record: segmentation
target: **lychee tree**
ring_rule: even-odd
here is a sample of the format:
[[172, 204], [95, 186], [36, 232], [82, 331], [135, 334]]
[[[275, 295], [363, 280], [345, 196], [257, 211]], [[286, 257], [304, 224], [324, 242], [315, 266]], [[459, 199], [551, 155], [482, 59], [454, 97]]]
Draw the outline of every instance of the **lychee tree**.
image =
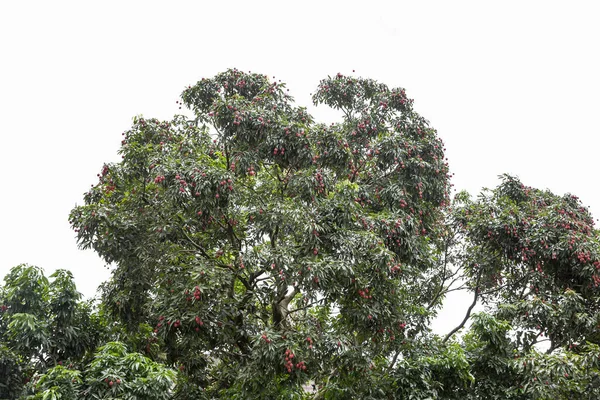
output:
[[550, 192], [525, 186], [515, 177], [505, 175], [501, 184], [495, 190], [486, 192], [476, 201], [466, 200], [455, 210], [456, 220], [467, 236], [469, 261], [466, 271], [471, 278], [479, 277], [477, 289], [481, 299], [485, 302], [498, 305], [496, 313], [500, 318], [511, 322], [513, 328], [518, 328], [516, 340], [520, 347], [527, 350], [540, 341], [548, 342], [550, 352], [557, 348], [572, 346], [589, 341], [598, 343], [597, 327], [600, 321], [600, 310], [598, 300], [600, 280], [600, 240], [592, 216], [577, 197], [569, 194], [558, 196]]
[[[515, 177], [504, 174], [501, 184], [493, 190], [485, 190], [475, 202], [464, 194], [459, 195], [452, 214], [455, 227], [464, 237], [464, 270], [474, 297], [487, 306], [487, 315], [479, 316], [466, 345], [473, 363], [475, 379], [487, 383], [478, 385], [479, 395], [472, 398], [492, 398], [492, 393], [503, 387], [504, 398], [523, 398], [544, 399], [597, 398], [600, 394], [600, 360], [598, 351], [600, 319], [600, 251], [599, 232], [594, 227], [594, 221], [589, 211], [576, 196], [569, 194], [559, 196], [547, 190], [541, 190], [526, 186]], [[489, 350], [490, 343], [494, 345], [493, 351]], [[483, 390], [489, 383], [489, 391]]]
[[343, 112], [343, 121], [329, 125], [315, 123], [305, 108], [295, 106], [283, 83], [259, 74], [231, 70], [203, 80], [183, 91], [180, 101], [194, 112], [194, 118], [179, 116], [168, 122], [137, 117], [131, 129], [123, 133], [122, 162], [104, 165], [97, 182], [85, 196], [85, 204], [72, 210], [71, 221], [82, 248], [93, 248], [114, 267], [112, 279], [103, 286], [105, 306], [134, 332], [142, 322], [150, 321], [155, 328], [148, 340], [160, 342], [170, 364], [178, 365], [186, 377], [181, 390], [195, 390], [207, 396], [256, 396], [303, 395], [309, 381], [321, 396], [370, 396], [368, 380], [384, 379], [398, 358], [410, 357], [411, 348], [428, 334], [428, 321], [432, 317], [439, 252], [444, 207], [448, 204], [449, 176], [443, 146], [434, 129], [413, 110], [413, 103], [402, 88], [393, 89], [372, 80], [338, 75], [322, 80], [313, 96], [315, 104], [325, 104]]
[[[342, 121], [331, 124], [316, 123], [305, 108], [296, 106], [283, 83], [260, 74], [229, 70], [184, 89], [179, 102], [191, 114], [164, 121], [136, 116], [132, 128], [123, 133], [120, 162], [103, 165], [96, 184], [84, 195], [84, 204], [73, 209], [69, 218], [82, 248], [93, 248], [112, 268], [112, 278], [101, 286], [103, 315], [112, 327], [108, 337], [145, 356], [170, 378], [166, 395], [182, 399], [222, 398], [407, 399], [557, 399], [598, 397], [598, 292], [600, 261], [598, 234], [588, 210], [575, 198], [527, 187], [514, 177], [504, 176], [500, 185], [474, 200], [464, 193], [449, 201], [449, 175], [443, 144], [426, 120], [413, 111], [413, 103], [402, 88], [391, 89], [373, 80], [337, 74], [321, 81], [313, 95], [314, 105], [326, 105], [338, 111]], [[428, 326], [448, 293], [463, 287], [475, 296], [463, 322], [445, 336], [434, 335]], [[476, 305], [483, 303], [487, 311], [470, 316]], [[471, 326], [462, 338], [457, 333], [471, 321]], [[107, 382], [89, 381], [105, 391]]]

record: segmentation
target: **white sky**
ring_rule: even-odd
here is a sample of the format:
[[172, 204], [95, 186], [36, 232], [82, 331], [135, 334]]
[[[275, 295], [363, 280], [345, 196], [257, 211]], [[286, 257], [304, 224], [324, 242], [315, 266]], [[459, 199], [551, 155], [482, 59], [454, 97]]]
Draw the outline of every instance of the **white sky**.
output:
[[[49, 273], [59, 267], [73, 271], [79, 290], [89, 297], [109, 273], [94, 252], [78, 250], [67, 220], [70, 209], [83, 202], [83, 193], [94, 182], [103, 162], [116, 161], [122, 132], [129, 128], [134, 115], [167, 119], [179, 111], [175, 102], [185, 86], [231, 67], [269, 74], [287, 83], [298, 104], [308, 106], [315, 116], [328, 121], [335, 117], [325, 109], [313, 109], [309, 98], [321, 78], [339, 72], [373, 78], [392, 86], [405, 87], [418, 112], [428, 119], [445, 141], [456, 188], [477, 194], [481, 187], [495, 187], [499, 173], [517, 174], [526, 185], [576, 194], [600, 217], [600, 190], [597, 185], [598, 112], [600, 108], [599, 3], [592, 1], [302, 1], [298, 2], [272, 1], [109, 1], [0, 1], [0, 278], [19, 262], [41, 266]], [[446, 332], [461, 320], [467, 306], [455, 299], [436, 326]]]

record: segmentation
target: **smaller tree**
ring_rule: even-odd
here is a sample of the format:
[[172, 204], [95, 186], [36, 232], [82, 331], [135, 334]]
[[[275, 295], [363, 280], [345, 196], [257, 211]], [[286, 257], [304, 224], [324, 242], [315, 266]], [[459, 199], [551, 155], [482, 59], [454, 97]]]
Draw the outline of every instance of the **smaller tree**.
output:
[[0, 399], [12, 399], [17, 398], [20, 393], [25, 382], [24, 362], [21, 357], [5, 344], [0, 343], [0, 377], [3, 377], [0, 381]]
[[92, 308], [90, 302], [81, 302], [81, 295], [76, 289], [71, 272], [64, 270], [58, 270], [51, 275], [49, 280], [45, 277], [42, 268], [23, 264], [12, 269], [6, 277], [0, 296], [0, 306], [3, 311], [0, 324], [0, 342], [4, 342], [26, 362], [32, 362], [36, 369], [41, 370], [69, 361], [74, 362], [81, 360], [87, 352], [95, 348], [100, 337], [101, 328], [97, 320], [92, 317]]
[[[49, 280], [39, 267], [22, 264], [11, 269], [0, 289], [0, 371], [6, 380], [0, 384], [0, 398], [17, 398], [32, 375], [46, 373], [49, 369], [62, 365], [81, 365], [86, 363], [86, 358], [96, 347], [103, 336], [104, 328], [98, 316], [93, 313], [92, 302], [81, 302], [81, 295], [76, 289], [71, 272], [59, 269], [51, 275]], [[61, 380], [65, 373], [60, 369], [54, 372], [54, 381]]]
[[466, 239], [466, 271], [472, 288], [483, 302], [491, 306], [498, 319], [508, 321], [515, 333], [517, 344], [522, 351], [529, 351], [536, 343], [545, 342], [549, 344], [548, 354], [560, 348], [566, 349], [587, 341], [598, 343], [597, 327], [600, 320], [600, 307], [597, 299], [600, 292], [600, 238], [588, 209], [582, 205], [578, 198], [569, 194], [562, 196], [523, 185], [518, 179], [505, 175], [501, 184], [496, 190], [484, 192], [476, 202], [465, 198], [455, 211], [455, 218]]
[[45, 374], [34, 377], [35, 381], [30, 386], [34, 394], [27, 396], [27, 400], [68, 399], [74, 399], [79, 398], [80, 387], [82, 383], [81, 375], [80, 371], [67, 368], [59, 365], [49, 369]]
[[109, 398], [161, 400], [171, 398], [176, 376], [175, 371], [153, 361], [139, 353], [129, 352], [124, 344], [119, 342], [109, 342], [98, 349], [93, 359], [82, 371], [71, 369], [58, 365], [50, 369], [46, 373], [35, 377], [32, 387], [34, 392], [28, 399], [58, 399], [62, 398], [71, 399], [105, 399]]

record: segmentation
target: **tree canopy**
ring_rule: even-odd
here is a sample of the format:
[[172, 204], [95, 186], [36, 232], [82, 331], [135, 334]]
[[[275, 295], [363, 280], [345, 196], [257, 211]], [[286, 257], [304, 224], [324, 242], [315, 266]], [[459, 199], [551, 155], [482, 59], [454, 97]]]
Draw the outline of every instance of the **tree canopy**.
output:
[[[450, 198], [450, 176], [443, 143], [428, 121], [415, 112], [403, 88], [391, 88], [374, 80], [336, 74], [321, 81], [313, 95], [315, 105], [323, 104], [340, 111], [340, 123], [317, 124], [305, 108], [295, 105], [284, 84], [262, 75], [232, 69], [184, 89], [180, 102], [194, 114], [165, 121], [137, 116], [122, 138], [122, 162], [105, 164], [81, 205], [74, 208], [69, 218], [81, 248], [93, 248], [112, 268], [112, 278], [100, 286], [100, 301], [82, 301], [68, 271], [56, 271], [49, 281], [38, 267], [23, 265], [13, 268], [0, 292], [0, 369], [8, 379], [0, 385], [0, 398], [289, 399], [549, 399], [598, 398], [600, 246], [591, 214], [574, 195], [561, 196], [523, 185], [516, 177], [505, 175], [496, 189], [483, 191], [475, 200], [465, 192]], [[462, 324], [441, 337], [430, 328], [448, 292], [461, 289], [473, 292], [473, 302]], [[471, 313], [476, 303], [485, 305], [485, 312]]]

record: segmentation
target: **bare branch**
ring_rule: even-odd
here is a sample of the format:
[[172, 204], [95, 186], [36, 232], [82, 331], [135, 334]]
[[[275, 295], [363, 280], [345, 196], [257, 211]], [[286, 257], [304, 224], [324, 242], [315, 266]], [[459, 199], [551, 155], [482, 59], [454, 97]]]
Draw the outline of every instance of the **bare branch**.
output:
[[446, 336], [443, 341], [444, 343], [448, 341], [451, 336], [462, 328], [466, 323], [470, 317], [471, 313], [477, 302], [479, 294], [479, 285], [482, 273], [482, 268], [478, 273], [476, 284], [475, 286], [473, 302], [468, 309], [466, 314], [462, 322], [449, 333]]

